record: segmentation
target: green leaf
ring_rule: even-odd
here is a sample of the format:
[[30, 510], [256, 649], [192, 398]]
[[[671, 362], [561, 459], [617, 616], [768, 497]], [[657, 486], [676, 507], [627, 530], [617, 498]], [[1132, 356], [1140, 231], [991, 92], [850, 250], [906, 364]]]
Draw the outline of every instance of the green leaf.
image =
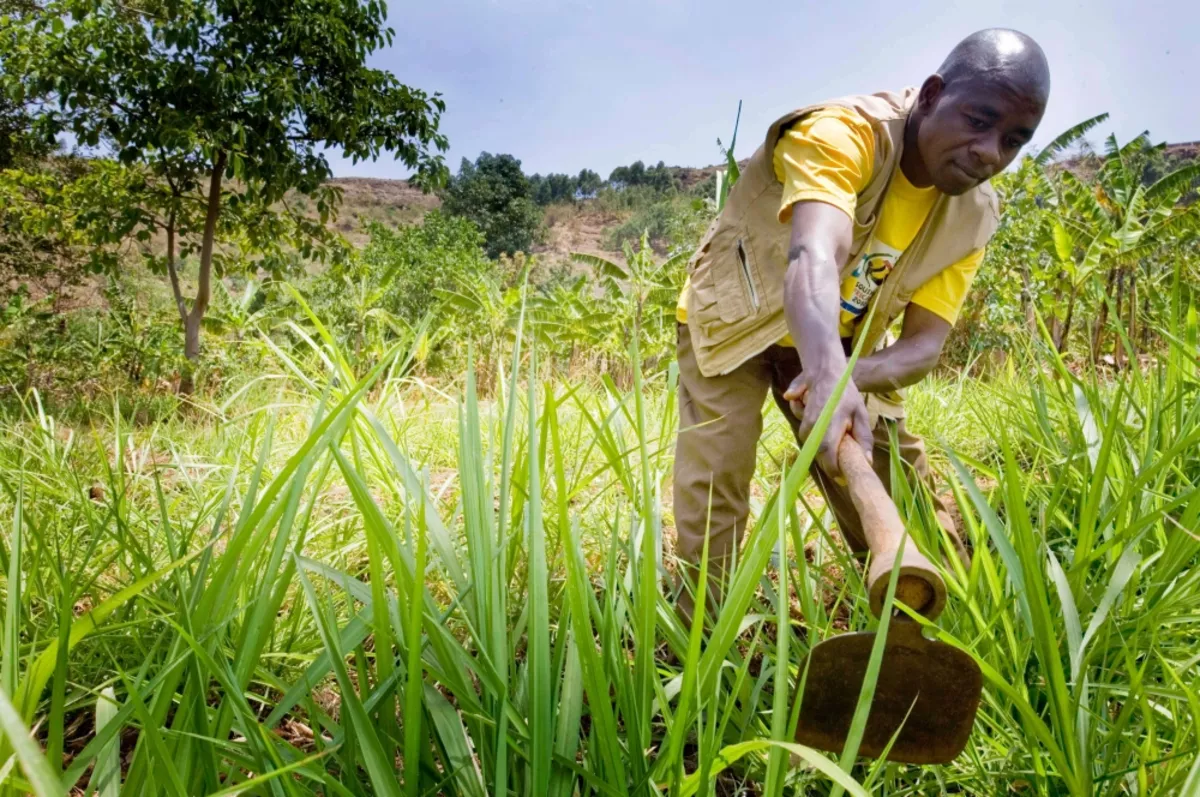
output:
[[332, 652], [331, 660], [340, 690], [348, 728], [353, 734], [355, 742], [363, 754], [370, 781], [376, 793], [388, 797], [401, 797], [401, 791], [397, 781], [393, 762], [386, 758], [381, 741], [378, 737], [347, 670], [333, 621], [329, 611], [319, 599], [311, 583], [301, 568], [296, 571], [323, 643]]
[[[97, 759], [90, 782], [90, 789], [95, 789], [99, 797], [119, 797], [121, 785], [119, 730], [103, 748]], [[107, 687], [100, 692], [95, 709], [95, 726], [98, 733], [117, 720], [118, 709], [114, 689]]]
[[[731, 744], [721, 749], [717, 761], [709, 775], [714, 777], [748, 754], [761, 751], [773, 747], [778, 747], [802, 759], [830, 779], [839, 789], [843, 789], [854, 797], [869, 797], [868, 792], [822, 753], [803, 745], [761, 739]], [[680, 793], [680, 797], [690, 797], [696, 794], [702, 785], [709, 786], [701, 783], [699, 771], [688, 776]]]
[[0, 733], [5, 741], [10, 745], [33, 787], [33, 791], [36, 797], [61, 797], [66, 791], [25, 726], [18, 712], [3, 689], [0, 689]]
[[1066, 149], [1082, 138], [1092, 129], [1108, 119], [1109, 113], [1103, 113], [1084, 121], [1070, 128], [1059, 135], [1043, 148], [1035, 158], [1037, 164], [1044, 166], [1050, 163], [1058, 153]]
[[1180, 168], [1162, 177], [1148, 187], [1145, 192], [1146, 201], [1152, 202], [1164, 199], [1170, 199], [1187, 192], [1193, 184], [1200, 180], [1200, 162], [1195, 162]]
[[[68, 650], [104, 623], [110, 615], [129, 601], [138, 596], [165, 576], [199, 556], [204, 550], [200, 549], [144, 577], [114, 594], [87, 613], [75, 619], [71, 627], [68, 642]], [[25, 687], [22, 693], [23, 714], [31, 720], [39, 699], [56, 666], [59, 647], [58, 640], [52, 640], [34, 662], [26, 676]]]
[[1056, 255], [1060, 263], [1074, 265], [1074, 239], [1059, 220], [1055, 220], [1052, 225], [1052, 234], [1054, 245]]

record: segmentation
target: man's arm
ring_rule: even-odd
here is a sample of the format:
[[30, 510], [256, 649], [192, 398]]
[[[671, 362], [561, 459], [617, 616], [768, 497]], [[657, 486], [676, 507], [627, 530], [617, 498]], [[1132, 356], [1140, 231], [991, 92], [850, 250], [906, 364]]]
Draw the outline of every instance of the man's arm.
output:
[[892, 346], [859, 358], [852, 375], [856, 385], [862, 393], [881, 393], [912, 385], [924, 378], [937, 364], [952, 325], [930, 310], [910, 303], [905, 310], [901, 336]]
[[[852, 221], [843, 210], [819, 201], [798, 202], [793, 208], [791, 236], [783, 299], [786, 321], [801, 360], [802, 373], [785, 394], [800, 422], [800, 438], [806, 439], [846, 368], [846, 359], [838, 333], [840, 302], [839, 270], [848, 255], [853, 233]], [[841, 475], [836, 453], [843, 437], [849, 433], [862, 446], [869, 461], [874, 444], [864, 400], [858, 388], [853, 380], [846, 385], [817, 453], [819, 465], [831, 476]]]

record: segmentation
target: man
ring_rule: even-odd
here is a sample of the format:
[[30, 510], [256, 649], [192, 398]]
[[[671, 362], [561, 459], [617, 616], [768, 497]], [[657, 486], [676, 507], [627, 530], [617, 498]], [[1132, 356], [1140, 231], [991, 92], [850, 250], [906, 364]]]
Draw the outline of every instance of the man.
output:
[[[836, 449], [846, 434], [861, 446], [890, 492], [889, 438], [895, 433], [901, 455], [917, 479], [930, 476], [922, 441], [905, 429], [900, 389], [919, 381], [934, 368], [998, 222], [998, 203], [987, 181], [1007, 167], [1035, 133], [1049, 95], [1049, 70], [1043, 51], [1030, 37], [1012, 30], [993, 29], [974, 33], [955, 47], [941, 67], [916, 90], [844, 98], [799, 109], [776, 121], [731, 191], [726, 204], [689, 263], [689, 279], [679, 303], [679, 432], [675, 461], [674, 504], [679, 556], [684, 563], [698, 563], [707, 529], [714, 584], [720, 580], [745, 527], [764, 399], [770, 391], [800, 441], [805, 440], [843, 373], [852, 347], [863, 337], [863, 350], [823, 437], [812, 472], [853, 552], [867, 550], [857, 515], [840, 480]], [[962, 558], [967, 555], [947, 512], [935, 499], [938, 518]], [[885, 346], [886, 330], [903, 314], [899, 339]], [[686, 589], [679, 597], [681, 613], [690, 617], [692, 602]]]

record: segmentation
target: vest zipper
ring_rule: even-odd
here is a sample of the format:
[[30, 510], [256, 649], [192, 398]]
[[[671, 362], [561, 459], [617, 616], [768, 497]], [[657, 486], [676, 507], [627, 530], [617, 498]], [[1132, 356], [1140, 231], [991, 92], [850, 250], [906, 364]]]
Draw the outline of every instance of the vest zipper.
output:
[[739, 261], [748, 290], [751, 304], [756, 314], [759, 310], [759, 301], [757, 291], [752, 279], [744, 247], [743, 239], [737, 239], [737, 252]]

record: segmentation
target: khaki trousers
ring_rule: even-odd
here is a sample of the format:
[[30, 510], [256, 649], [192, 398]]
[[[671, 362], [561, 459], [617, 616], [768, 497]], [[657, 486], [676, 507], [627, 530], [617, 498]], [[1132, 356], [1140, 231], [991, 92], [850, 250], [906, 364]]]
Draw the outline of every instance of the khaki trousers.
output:
[[[677, 350], [679, 370], [678, 400], [680, 420], [674, 467], [674, 512], [677, 535], [676, 553], [683, 563], [698, 564], [708, 528], [710, 572], [719, 580], [739, 542], [748, 518], [750, 485], [755, 469], [757, 448], [763, 425], [762, 406], [769, 391], [795, 434], [799, 424], [782, 395], [801, 370], [798, 354], [793, 348], [774, 345], [724, 376], [706, 377], [699, 372], [687, 326], [679, 325]], [[906, 430], [903, 420], [880, 419], [875, 426], [873, 468], [891, 494], [890, 427], [894, 425], [901, 458], [907, 463], [913, 478], [929, 481], [930, 473], [923, 441]], [[867, 543], [847, 489], [833, 481], [814, 463], [809, 470], [826, 500], [850, 549], [859, 555], [867, 552]], [[949, 534], [961, 558], [969, 561], [946, 508], [931, 490], [936, 517]]]

